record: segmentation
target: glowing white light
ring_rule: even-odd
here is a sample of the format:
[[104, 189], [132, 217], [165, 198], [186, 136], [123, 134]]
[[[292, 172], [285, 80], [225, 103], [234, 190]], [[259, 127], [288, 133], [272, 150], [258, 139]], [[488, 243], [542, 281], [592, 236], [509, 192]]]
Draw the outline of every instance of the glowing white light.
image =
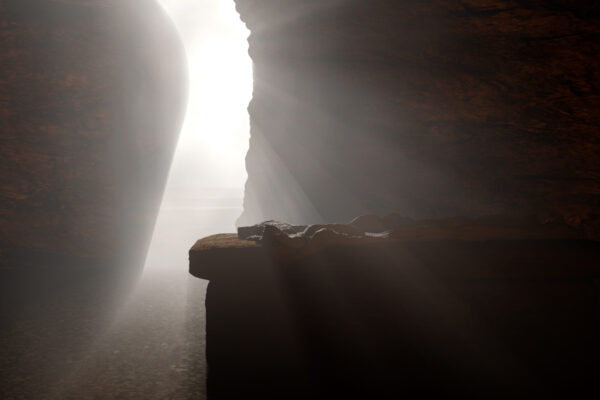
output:
[[189, 67], [189, 94], [187, 111], [147, 257], [145, 271], [167, 269], [177, 273], [187, 274], [187, 252], [196, 240], [210, 234], [235, 231], [235, 221], [242, 211], [243, 188], [246, 180], [245, 159], [249, 141], [249, 120], [247, 109], [252, 93], [252, 67], [248, 52], [248, 31], [240, 19], [233, 0], [158, 0], [174, 22], [184, 43]]
[[159, 0], [175, 23], [185, 45], [189, 67], [189, 96], [187, 113], [172, 168], [167, 195], [184, 191], [189, 194], [192, 188], [225, 187], [243, 188], [246, 178], [244, 161], [248, 146], [249, 124], [246, 109], [252, 94], [252, 68], [249, 56], [247, 39], [249, 32], [239, 18], [233, 0]]

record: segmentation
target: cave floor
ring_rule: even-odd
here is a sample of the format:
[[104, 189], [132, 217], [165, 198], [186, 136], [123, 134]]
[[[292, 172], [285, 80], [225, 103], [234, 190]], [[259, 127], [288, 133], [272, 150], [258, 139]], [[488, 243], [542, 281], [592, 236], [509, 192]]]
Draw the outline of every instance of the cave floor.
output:
[[10, 281], [12, 287], [2, 290], [2, 331], [0, 347], [1, 398], [6, 399], [172, 399], [205, 398], [205, 374], [204, 337], [205, 333], [204, 300], [206, 282], [186, 275], [176, 276], [163, 271], [144, 275], [131, 295], [108, 304], [106, 293], [111, 291], [110, 281], [97, 276], [92, 279], [79, 279], [76, 285], [64, 285], [56, 278], [25, 277], [24, 274], [4, 281], [2, 286]]
[[[0, 271], [0, 399], [205, 399], [205, 318], [204, 299], [207, 282], [188, 275], [187, 252], [196, 239], [218, 231], [230, 231], [241, 209], [233, 206], [241, 203], [240, 199], [224, 198], [231, 195], [218, 194], [207, 200], [176, 199], [169, 204], [163, 203], [143, 274], [135, 286], [124, 291], [118, 289], [120, 276], [110, 271], [92, 270], [77, 265], [69, 270], [57, 265], [43, 265], [32, 269], [16, 268], [12, 271]], [[225, 203], [232, 207], [213, 207]]]

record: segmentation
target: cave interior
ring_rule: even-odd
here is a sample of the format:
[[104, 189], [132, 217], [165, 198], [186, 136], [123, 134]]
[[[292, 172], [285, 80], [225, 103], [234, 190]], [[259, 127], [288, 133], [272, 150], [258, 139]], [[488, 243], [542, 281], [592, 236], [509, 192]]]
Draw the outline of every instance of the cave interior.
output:
[[[149, 285], [156, 298], [137, 297], [143, 313], [122, 314], [142, 271], [183, 121], [187, 95], [185, 50], [172, 22], [155, 0], [23, 0], [0, 3], [0, 103], [0, 265], [2, 306], [1, 383], [3, 398], [358, 398], [397, 398], [401, 396], [596, 398], [600, 395], [600, 241], [600, 4], [582, 0], [235, 0], [236, 10], [249, 31], [248, 52], [253, 67], [253, 93], [248, 107], [250, 134], [242, 209], [236, 219], [238, 233], [201, 231], [176, 275], [160, 276]], [[119, 312], [131, 323], [117, 325]]]

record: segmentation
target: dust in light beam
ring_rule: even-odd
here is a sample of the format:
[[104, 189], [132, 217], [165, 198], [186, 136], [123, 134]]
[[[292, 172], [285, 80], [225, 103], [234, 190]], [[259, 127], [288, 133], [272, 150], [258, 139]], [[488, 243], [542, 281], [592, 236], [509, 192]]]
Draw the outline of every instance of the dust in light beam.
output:
[[246, 178], [244, 159], [248, 148], [249, 126], [247, 108], [252, 92], [252, 67], [248, 52], [247, 40], [249, 32], [241, 21], [233, 0], [159, 0], [177, 28], [184, 44], [189, 65], [189, 95], [187, 112], [172, 167], [167, 192], [177, 194], [184, 190], [187, 196], [193, 188], [203, 189], [213, 187], [243, 188]]
[[219, 232], [230, 232], [235, 230], [235, 222], [242, 210], [243, 192], [246, 179], [245, 158], [248, 149], [250, 128], [247, 108], [252, 96], [252, 64], [248, 52], [248, 40], [249, 33], [236, 10], [234, 0], [158, 0], [174, 23], [185, 47], [188, 65], [188, 102], [186, 114], [146, 261], [145, 271], [165, 269], [187, 274], [187, 252], [197, 239]]

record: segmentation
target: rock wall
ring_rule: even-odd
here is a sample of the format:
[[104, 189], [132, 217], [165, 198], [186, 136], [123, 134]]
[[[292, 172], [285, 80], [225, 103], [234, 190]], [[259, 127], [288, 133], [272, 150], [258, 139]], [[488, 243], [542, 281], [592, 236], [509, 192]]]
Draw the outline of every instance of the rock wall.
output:
[[103, 1], [75, 0], [21, 0], [0, 2], [0, 172], [0, 267], [16, 268], [26, 264], [42, 266], [57, 256], [61, 266], [73, 259], [107, 260], [139, 265], [149, 240], [185, 108], [186, 90], [185, 56], [176, 31], [160, 7], [152, 0]]
[[600, 208], [600, 62], [600, 5], [590, 1], [461, 0], [410, 1], [404, 0], [236, 0], [238, 11], [251, 31], [249, 52], [254, 62], [254, 96], [250, 105], [251, 139], [246, 161], [248, 174], [243, 214], [237, 224], [246, 225], [269, 219], [301, 223], [347, 221], [359, 214], [396, 212], [412, 217], [473, 216], [491, 214], [535, 214], [544, 219], [563, 219], [598, 235]]

